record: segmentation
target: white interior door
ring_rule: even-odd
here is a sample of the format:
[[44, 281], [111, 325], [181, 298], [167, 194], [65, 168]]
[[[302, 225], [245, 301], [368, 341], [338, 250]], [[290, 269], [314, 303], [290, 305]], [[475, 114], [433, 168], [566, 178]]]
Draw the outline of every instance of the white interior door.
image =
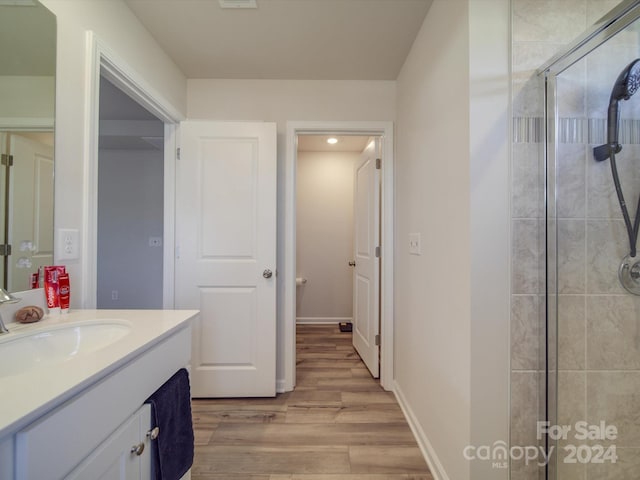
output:
[[54, 159], [53, 146], [19, 134], [10, 134], [10, 152], [13, 157], [13, 166], [10, 171], [11, 178], [9, 216], [9, 234], [12, 247], [9, 271], [9, 291], [26, 290], [30, 288], [30, 274], [36, 272], [40, 266], [53, 265], [53, 227], [54, 207], [52, 202], [53, 192]]
[[191, 366], [191, 384], [193, 397], [242, 397], [275, 395], [276, 373], [276, 128], [274, 123], [240, 123], [189, 121], [181, 123], [181, 154], [177, 164], [176, 207], [176, 308], [195, 308], [201, 311], [194, 324]]
[[372, 139], [363, 152], [355, 170], [354, 203], [354, 246], [355, 260], [353, 318], [353, 345], [375, 379], [379, 377], [379, 347], [376, 341], [379, 331], [380, 260], [375, 248], [380, 246], [380, 170], [376, 168], [376, 159], [380, 158], [380, 139]]

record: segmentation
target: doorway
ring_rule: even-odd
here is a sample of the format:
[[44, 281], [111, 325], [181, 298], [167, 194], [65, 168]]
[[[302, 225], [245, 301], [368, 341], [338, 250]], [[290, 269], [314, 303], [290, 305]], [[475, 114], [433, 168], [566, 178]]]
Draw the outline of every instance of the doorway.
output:
[[290, 391], [295, 387], [296, 365], [296, 280], [297, 276], [296, 255], [296, 202], [297, 192], [296, 177], [297, 149], [299, 136], [304, 135], [372, 136], [381, 138], [381, 162], [380, 179], [381, 186], [380, 205], [381, 218], [380, 225], [380, 341], [381, 345], [380, 366], [380, 385], [387, 390], [393, 390], [393, 254], [394, 250], [393, 215], [393, 122], [288, 122], [287, 126], [284, 189], [284, 236], [280, 251], [282, 260], [280, 266], [284, 274], [280, 278], [280, 303], [282, 310], [279, 317], [283, 319], [281, 343], [281, 356], [277, 387], [279, 392]]
[[380, 186], [376, 163], [380, 138], [360, 135], [299, 135], [297, 144], [296, 179], [297, 190], [296, 205], [296, 325], [309, 324], [333, 324], [336, 332], [353, 332], [353, 345], [374, 378], [379, 378], [379, 350], [376, 340], [380, 338], [379, 309], [379, 260], [375, 255], [379, 240], [380, 214], [379, 194]]
[[102, 75], [100, 81], [98, 163], [97, 254], [97, 289], [96, 306], [100, 309], [160, 309], [163, 305], [163, 228], [164, 212], [163, 208], [164, 190], [164, 123], [124, 93]]
[[98, 184], [99, 176], [98, 167], [100, 128], [100, 80], [104, 78], [139, 106], [151, 114], [163, 124], [163, 227], [161, 249], [163, 253], [162, 284], [162, 308], [174, 308], [174, 254], [175, 250], [174, 235], [175, 189], [173, 180], [175, 172], [177, 151], [175, 136], [177, 125], [184, 117], [167, 100], [159, 95], [133, 69], [120, 59], [89, 30], [87, 37], [89, 52], [87, 70], [86, 104], [88, 104], [85, 136], [90, 140], [85, 144], [85, 158], [86, 186], [84, 193], [84, 222], [87, 227], [81, 248], [81, 258], [83, 269], [84, 286], [81, 304], [84, 308], [96, 308], [97, 304], [98, 254]]

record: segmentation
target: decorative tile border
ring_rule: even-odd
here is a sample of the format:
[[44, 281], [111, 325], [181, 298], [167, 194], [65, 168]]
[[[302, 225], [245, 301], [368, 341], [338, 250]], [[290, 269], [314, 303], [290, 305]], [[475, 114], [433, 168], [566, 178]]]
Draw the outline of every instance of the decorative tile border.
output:
[[[605, 118], [574, 118], [570, 117], [558, 119], [558, 143], [572, 143], [598, 145], [606, 142], [606, 135], [607, 123]], [[513, 143], [542, 143], [544, 139], [544, 117], [514, 117], [512, 126], [513, 130]], [[640, 120], [632, 119], [622, 119], [620, 123], [620, 140], [622, 144], [640, 144]]]
[[512, 126], [513, 132], [513, 143], [540, 143], [544, 141], [544, 118], [540, 117], [514, 117]]

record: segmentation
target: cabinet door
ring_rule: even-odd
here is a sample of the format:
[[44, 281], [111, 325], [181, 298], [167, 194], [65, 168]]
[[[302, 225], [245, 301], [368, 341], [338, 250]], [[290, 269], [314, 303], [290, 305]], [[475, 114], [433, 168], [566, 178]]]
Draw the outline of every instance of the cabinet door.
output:
[[90, 455], [66, 477], [67, 479], [82, 480], [88, 479], [97, 480], [135, 480], [149, 478], [150, 466], [150, 446], [146, 434], [150, 425], [150, 405], [143, 405], [132, 417], [123, 424], [111, 435]]

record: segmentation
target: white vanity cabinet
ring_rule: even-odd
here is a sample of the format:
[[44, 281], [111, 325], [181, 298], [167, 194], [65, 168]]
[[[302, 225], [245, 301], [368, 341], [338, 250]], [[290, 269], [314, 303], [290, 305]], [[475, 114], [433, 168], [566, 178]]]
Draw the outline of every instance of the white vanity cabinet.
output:
[[[143, 480], [151, 478], [152, 470], [151, 454], [156, 442], [146, 436], [151, 429], [151, 407], [145, 401], [180, 369], [189, 364], [191, 349], [191, 332], [190, 319], [198, 312], [188, 311], [182, 313], [160, 312], [145, 314], [138, 311], [132, 313], [139, 321], [132, 321], [138, 329], [147, 324], [149, 333], [131, 332], [129, 343], [113, 353], [120, 355], [111, 362], [106, 352], [101, 356], [87, 357], [79, 362], [69, 362], [62, 368], [54, 370], [60, 374], [50, 382], [58, 389], [64, 378], [74, 377], [67, 390], [43, 404], [41, 408], [30, 411], [0, 432], [0, 480], [110, 479]], [[0, 380], [0, 391], [16, 391], [29, 385], [34, 393], [39, 387], [34, 379], [7, 378]], [[38, 373], [40, 382], [39, 390], [47, 391], [49, 378]], [[97, 367], [98, 360], [103, 361], [104, 367]], [[85, 379], [75, 383], [76, 379]]]
[[152, 458], [151, 459], [152, 442], [150, 438], [151, 430], [151, 422], [150, 405], [146, 404], [141, 407], [133, 416], [122, 425], [75, 469], [66, 478], [70, 480], [103, 479], [108, 480], [146, 480], [150, 478]]

